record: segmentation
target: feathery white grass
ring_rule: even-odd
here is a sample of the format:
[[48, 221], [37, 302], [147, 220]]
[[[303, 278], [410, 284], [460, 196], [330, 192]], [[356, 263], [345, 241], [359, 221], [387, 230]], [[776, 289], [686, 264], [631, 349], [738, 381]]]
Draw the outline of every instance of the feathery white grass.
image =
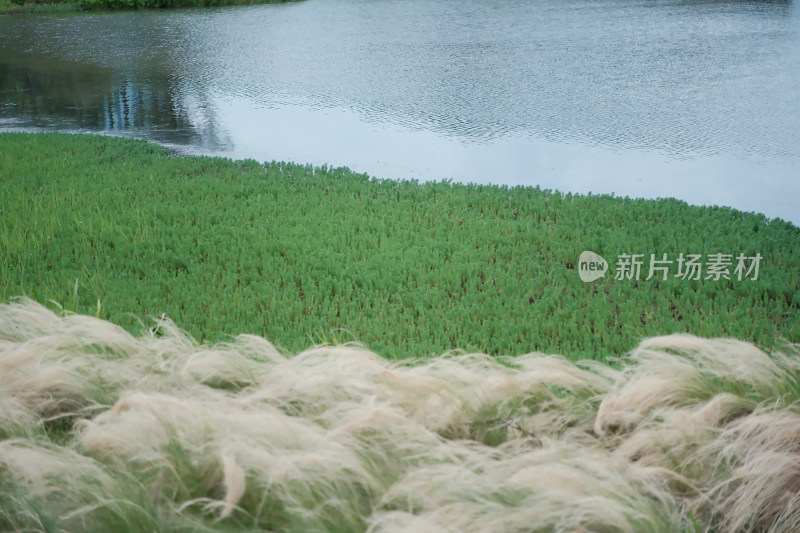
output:
[[714, 531], [786, 531], [800, 523], [800, 365], [796, 346], [786, 345], [786, 353], [767, 354], [746, 342], [678, 335], [646, 339], [614, 368], [593, 362], [574, 363], [557, 356], [530, 354], [514, 358], [494, 358], [480, 354], [454, 354], [413, 361], [388, 361], [357, 345], [317, 346], [293, 356], [282, 354], [265, 339], [248, 335], [218, 345], [198, 345], [164, 317], [154, 332], [134, 336], [102, 320], [74, 315], [58, 315], [27, 299], [0, 306], [0, 530], [227, 530], [416, 532], [475, 531], [684, 531], [713, 526]]

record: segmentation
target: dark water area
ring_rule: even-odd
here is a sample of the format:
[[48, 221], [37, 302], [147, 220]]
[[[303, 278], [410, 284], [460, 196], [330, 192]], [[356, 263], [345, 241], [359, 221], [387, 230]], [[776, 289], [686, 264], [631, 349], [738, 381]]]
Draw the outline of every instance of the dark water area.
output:
[[0, 17], [0, 128], [103, 132], [147, 138], [176, 147], [183, 152], [343, 166], [385, 178], [533, 185], [580, 193], [592, 192], [643, 197], [674, 196], [693, 203], [726, 205], [800, 223], [800, 15], [794, 2], [603, 0], [459, 0], [310, 0], [292, 4], [212, 9]]

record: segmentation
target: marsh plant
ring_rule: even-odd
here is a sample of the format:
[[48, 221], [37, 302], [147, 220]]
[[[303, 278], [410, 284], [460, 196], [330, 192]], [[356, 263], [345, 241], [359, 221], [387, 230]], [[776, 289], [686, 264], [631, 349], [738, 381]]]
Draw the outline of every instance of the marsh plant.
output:
[[[644, 337], [681, 331], [709, 337], [732, 336], [770, 349], [778, 338], [800, 341], [800, 229], [786, 222], [726, 208], [691, 206], [677, 200], [636, 200], [607, 196], [565, 194], [538, 188], [379, 180], [344, 169], [274, 162], [237, 161], [204, 157], [173, 157], [162, 147], [130, 139], [52, 134], [0, 134], [0, 301], [23, 294], [55, 309], [60, 307], [110, 320], [135, 333], [149, 316], [169, 315], [201, 341], [218, 341], [240, 333], [257, 334], [294, 353], [313, 343], [356, 340], [388, 358], [439, 354], [454, 348], [505, 356], [538, 351], [602, 360], [623, 354]], [[587, 284], [581, 281], [577, 263], [584, 249], [610, 259], [623, 254], [702, 254], [741, 254], [761, 257], [758, 279], [615, 279], [611, 274]]]
[[509, 358], [463, 353], [392, 361], [356, 345], [314, 346], [294, 355], [284, 354], [261, 336], [242, 335], [222, 344], [197, 343], [165, 316], [158, 321], [159, 335], [148, 329], [138, 335], [97, 317], [54, 312], [28, 299], [0, 305], [0, 527], [5, 531], [161, 531], [500, 532], [601, 531], [617, 532], [788, 531], [800, 522], [800, 449], [800, 354], [795, 344], [768, 354], [749, 343], [679, 334], [645, 339], [614, 367], [594, 361], [572, 362], [561, 356], [532, 353]]
[[110, 10], [155, 9], [186, 7], [213, 7], [237, 5], [270, 4], [294, 2], [300, 0], [0, 0], [0, 14], [29, 13], [60, 11]]

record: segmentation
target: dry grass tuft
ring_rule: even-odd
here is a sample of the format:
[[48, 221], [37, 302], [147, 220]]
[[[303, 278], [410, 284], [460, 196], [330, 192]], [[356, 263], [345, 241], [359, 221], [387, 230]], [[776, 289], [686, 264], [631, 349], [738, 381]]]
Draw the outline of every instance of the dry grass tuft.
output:
[[528, 531], [789, 531], [800, 522], [800, 361], [796, 347], [787, 344], [785, 353], [768, 354], [744, 342], [679, 335], [645, 339], [616, 368], [536, 353], [504, 360], [476, 353], [410, 361], [388, 361], [358, 345], [318, 346], [289, 357], [258, 336], [241, 336], [229, 343], [200, 346], [164, 317], [155, 332], [133, 336], [113, 324], [80, 315], [58, 315], [27, 299], [0, 306], [0, 530], [224, 531], [228, 530], [413, 532]]

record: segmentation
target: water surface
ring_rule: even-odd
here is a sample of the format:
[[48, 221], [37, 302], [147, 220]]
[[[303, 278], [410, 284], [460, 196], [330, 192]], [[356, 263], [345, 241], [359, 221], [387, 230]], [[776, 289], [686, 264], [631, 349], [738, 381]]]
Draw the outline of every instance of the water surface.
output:
[[5, 17], [0, 19], [0, 127], [112, 132], [149, 138], [195, 153], [345, 166], [383, 178], [448, 179], [467, 182], [535, 185], [567, 191], [651, 197], [675, 196], [697, 204], [720, 204], [800, 222], [800, 16], [794, 2], [607, 0], [309, 0], [294, 4], [215, 9]]

